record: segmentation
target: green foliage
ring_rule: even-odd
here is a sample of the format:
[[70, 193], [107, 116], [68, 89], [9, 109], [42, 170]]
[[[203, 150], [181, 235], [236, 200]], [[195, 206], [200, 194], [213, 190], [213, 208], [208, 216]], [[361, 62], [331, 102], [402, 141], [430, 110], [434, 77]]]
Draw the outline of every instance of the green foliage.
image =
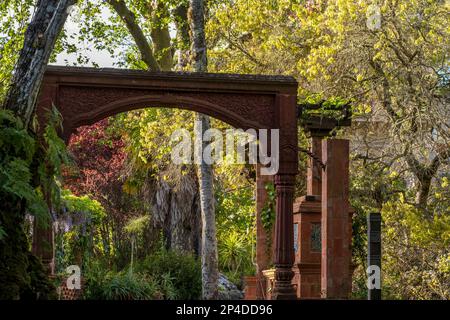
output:
[[126, 271], [117, 273], [113, 272], [102, 274], [90, 275], [87, 279], [85, 290], [84, 298], [88, 300], [151, 300], [157, 298], [159, 294], [156, 286], [152, 280], [145, 275], [133, 273]]
[[248, 241], [242, 234], [235, 230], [232, 230], [227, 233], [224, 233], [218, 242], [219, 266], [222, 270], [227, 271], [231, 274], [234, 274], [234, 278], [239, 277], [245, 274], [252, 273], [254, 270], [252, 258], [253, 254], [252, 245], [249, 245]]
[[405, 203], [401, 198], [396, 201], [390, 201], [385, 204], [382, 211], [383, 225], [383, 283], [386, 287], [390, 298], [411, 299], [450, 299], [450, 215], [444, 214], [436, 215], [430, 219], [412, 205]]
[[75, 213], [85, 213], [89, 215], [89, 220], [91, 224], [98, 225], [105, 219], [107, 215], [105, 210], [101, 204], [97, 200], [91, 199], [88, 195], [80, 196], [76, 196], [71, 193], [70, 190], [63, 190], [61, 194], [62, 194], [62, 206], [70, 212]]
[[117, 300], [130, 300], [167, 299], [171, 300], [178, 299], [196, 299], [200, 298], [201, 292], [201, 274], [200, 263], [192, 255], [162, 250], [149, 256], [138, 264], [134, 272], [130, 269], [119, 272], [111, 271], [106, 271], [109, 267], [105, 262], [101, 263], [100, 260], [92, 260], [87, 264], [85, 274], [86, 283], [84, 294], [84, 299]]
[[351, 102], [347, 99], [339, 97], [330, 97], [325, 100], [324, 101], [323, 94], [311, 94], [310, 96], [306, 97], [302, 103], [313, 105], [318, 107], [317, 108], [311, 109], [302, 109], [302, 118], [307, 119], [314, 116], [317, 117], [333, 118], [331, 119], [341, 120], [346, 114], [346, 108], [349, 108]]
[[150, 215], [146, 215], [140, 217], [134, 218], [128, 221], [128, 222], [124, 228], [125, 231], [130, 234], [137, 236], [142, 236], [145, 230], [148, 226], [150, 222]]
[[[2, 213], [0, 218], [2, 259], [0, 267], [1, 280], [4, 285], [0, 294], [4, 298], [30, 297], [34, 299], [38, 297], [47, 298], [51, 296], [53, 288], [48, 281], [47, 277], [40, 264], [34, 257], [27, 253], [28, 249], [25, 235], [22, 229], [23, 219], [25, 211], [35, 215], [38, 219], [38, 223], [45, 224], [50, 218], [49, 209], [43, 195], [59, 194], [54, 174], [49, 173], [56, 172], [61, 163], [58, 158], [62, 153], [55, 154], [54, 142], [59, 143], [57, 136], [51, 135], [54, 123], [47, 125], [45, 129], [47, 134], [44, 138], [48, 147], [38, 144], [21, 122], [9, 111], [0, 109], [0, 198], [4, 201], [0, 209]], [[46, 164], [44, 169], [44, 160]]]
[[162, 294], [166, 298], [174, 298], [184, 300], [200, 299], [201, 295], [201, 270], [200, 261], [190, 254], [173, 251], [168, 251], [163, 249], [148, 257], [136, 267], [137, 272], [145, 274], [152, 277], [161, 289]]
[[155, 287], [145, 277], [138, 274], [133, 274], [126, 272], [110, 276], [106, 279], [102, 294], [105, 300], [148, 300], [154, 298], [156, 291]]
[[56, 299], [56, 289], [52, 282], [49, 279], [46, 272], [38, 258], [29, 253], [28, 258], [29, 263], [27, 272], [30, 276], [30, 281], [29, 285], [25, 288], [21, 294], [21, 299], [28, 300], [51, 300]]
[[109, 241], [109, 237], [100, 232], [100, 228], [106, 219], [107, 215], [105, 210], [99, 202], [85, 195], [80, 197], [74, 195], [68, 190], [62, 190], [61, 207], [66, 212], [65, 219], [78, 220], [77, 224], [68, 225], [69, 229], [56, 234], [56, 270], [60, 271], [64, 270], [68, 265], [75, 264], [84, 265], [88, 264], [90, 259], [101, 259], [110, 256], [112, 244]]
[[1, 225], [0, 228], [0, 241], [7, 235], [3, 227]]
[[[440, 201], [438, 210], [432, 215], [419, 210], [414, 205], [405, 200], [411, 197], [407, 185], [396, 171], [373, 163], [361, 163], [355, 160], [352, 165], [353, 178], [351, 182], [351, 200], [355, 213], [353, 220], [353, 262], [356, 267], [353, 277], [353, 298], [365, 298], [367, 294], [366, 281], [367, 230], [366, 221], [367, 214], [374, 211], [382, 212], [383, 277], [382, 281], [384, 297], [392, 299], [448, 299], [450, 278], [449, 266], [450, 222], [448, 213], [448, 202]], [[438, 193], [442, 192], [442, 185], [446, 186], [445, 179], [433, 189]]]
[[276, 192], [275, 187], [273, 183], [269, 183], [265, 185], [265, 188], [267, 193], [267, 197], [266, 202], [261, 212], [261, 220], [264, 230], [265, 228], [266, 233], [270, 235], [272, 231], [274, 220], [275, 222], [275, 212], [276, 196]]
[[255, 220], [254, 184], [245, 179], [244, 167], [231, 165], [227, 166], [218, 166], [216, 173], [219, 178], [216, 184], [215, 196], [217, 200], [216, 213], [219, 266], [220, 270], [232, 278], [235, 283], [239, 285], [242, 275], [253, 274], [254, 272]]
[[0, 194], [2, 198], [13, 197], [12, 199], [25, 200], [28, 208], [34, 214], [45, 217], [48, 211], [47, 207], [38, 188], [33, 185], [33, 174], [30, 168], [31, 167], [37, 146], [35, 140], [30, 136], [20, 120], [16, 119], [10, 111], [0, 110]]
[[7, 91], [16, 61], [23, 44], [23, 36], [31, 15], [34, 2], [33, 0], [5, 0], [0, 3], [0, 28], [1, 32], [0, 37], [0, 102], [2, 101]]
[[37, 172], [38, 171], [41, 190], [51, 202], [54, 207], [58, 207], [60, 203], [60, 187], [57, 181], [61, 179], [61, 165], [69, 163], [69, 160], [65, 143], [59, 136], [57, 132], [57, 128], [62, 129], [62, 119], [61, 115], [54, 105], [49, 112], [49, 118], [48, 123], [45, 128], [43, 136], [44, 140], [39, 150], [43, 150], [39, 155]]

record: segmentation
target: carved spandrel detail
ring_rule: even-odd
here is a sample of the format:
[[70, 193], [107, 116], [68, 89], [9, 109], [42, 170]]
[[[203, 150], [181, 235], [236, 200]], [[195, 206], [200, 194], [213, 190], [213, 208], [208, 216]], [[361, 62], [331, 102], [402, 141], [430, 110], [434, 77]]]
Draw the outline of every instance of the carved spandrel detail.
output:
[[[153, 90], [107, 87], [102, 87], [64, 86], [59, 87], [59, 107], [63, 118], [70, 122], [74, 121], [83, 122], [83, 114], [86, 119], [91, 119], [98, 109], [102, 117], [110, 116], [120, 112], [128, 111], [137, 108], [132, 105], [127, 105], [127, 101], [139, 101], [140, 96], [144, 101], [146, 96], [161, 97], [161, 101], [165, 100], [166, 102], [160, 102], [162, 107], [178, 107], [200, 112], [206, 110], [211, 112], [213, 116], [218, 115], [219, 120], [225, 121], [228, 119], [220, 119], [220, 112], [236, 119], [244, 119], [248, 121], [248, 127], [254, 127], [249, 124], [256, 124], [262, 128], [272, 128], [274, 120], [274, 113], [273, 106], [275, 97], [271, 95], [240, 93], [233, 94], [212, 92], [204, 93], [170, 91], [169, 94], [167, 90]], [[189, 99], [194, 105], [196, 100], [200, 104], [209, 105], [203, 106], [203, 110], [201, 106], [177, 106]], [[141, 101], [136, 104], [142, 104], [142, 108], [157, 106], [158, 101], [149, 101], [146, 103]], [[113, 104], [120, 105], [120, 101], [124, 101], [121, 107], [102, 109], [106, 106]], [[75, 123], [76, 126], [83, 124]]]

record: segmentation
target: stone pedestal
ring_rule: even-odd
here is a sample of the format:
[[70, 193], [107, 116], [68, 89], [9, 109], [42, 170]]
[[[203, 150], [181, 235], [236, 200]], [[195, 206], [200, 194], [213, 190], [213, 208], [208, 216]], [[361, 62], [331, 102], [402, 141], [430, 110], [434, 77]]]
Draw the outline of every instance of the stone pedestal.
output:
[[320, 279], [321, 257], [321, 205], [320, 196], [306, 196], [298, 198], [294, 204], [294, 240], [296, 240], [296, 244], [294, 244], [295, 252], [295, 267], [297, 270], [295, 279], [297, 286], [297, 296], [302, 299], [320, 298]]
[[244, 295], [244, 300], [257, 300], [257, 292], [258, 284], [259, 280], [257, 276], [247, 276], [245, 277], [244, 278], [244, 288], [245, 286]]
[[272, 300], [272, 295], [274, 286], [275, 276], [275, 269], [270, 269], [262, 271], [263, 277], [264, 275], [265, 286], [265, 290], [264, 294], [267, 300]]

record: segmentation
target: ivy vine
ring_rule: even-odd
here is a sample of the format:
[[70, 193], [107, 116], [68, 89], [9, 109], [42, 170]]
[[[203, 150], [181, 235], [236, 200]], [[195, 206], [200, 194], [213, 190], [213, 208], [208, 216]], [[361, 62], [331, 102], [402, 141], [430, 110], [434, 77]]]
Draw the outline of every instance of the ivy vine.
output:
[[275, 215], [276, 193], [275, 185], [271, 182], [265, 185], [265, 189], [267, 193], [267, 197], [264, 205], [261, 211], [261, 222], [266, 234], [266, 238], [267, 246], [268, 250], [270, 250], [272, 241], [271, 237], [272, 235], [272, 230], [275, 220]]

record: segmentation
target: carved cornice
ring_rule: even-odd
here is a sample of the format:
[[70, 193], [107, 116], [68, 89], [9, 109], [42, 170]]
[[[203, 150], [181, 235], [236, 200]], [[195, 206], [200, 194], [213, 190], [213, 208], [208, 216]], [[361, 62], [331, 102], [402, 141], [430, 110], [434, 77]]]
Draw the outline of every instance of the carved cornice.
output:
[[204, 81], [209, 82], [258, 84], [280, 86], [298, 86], [297, 81], [292, 76], [270, 75], [248, 74], [209, 73], [187, 72], [157, 72], [140, 70], [136, 70], [109, 68], [70, 67], [62, 66], [50, 66], [47, 67], [45, 74], [48, 78], [49, 76], [80, 77], [103, 77], [107, 78], [116, 77], [137, 79], [138, 78], [142, 79], [180, 81]]

